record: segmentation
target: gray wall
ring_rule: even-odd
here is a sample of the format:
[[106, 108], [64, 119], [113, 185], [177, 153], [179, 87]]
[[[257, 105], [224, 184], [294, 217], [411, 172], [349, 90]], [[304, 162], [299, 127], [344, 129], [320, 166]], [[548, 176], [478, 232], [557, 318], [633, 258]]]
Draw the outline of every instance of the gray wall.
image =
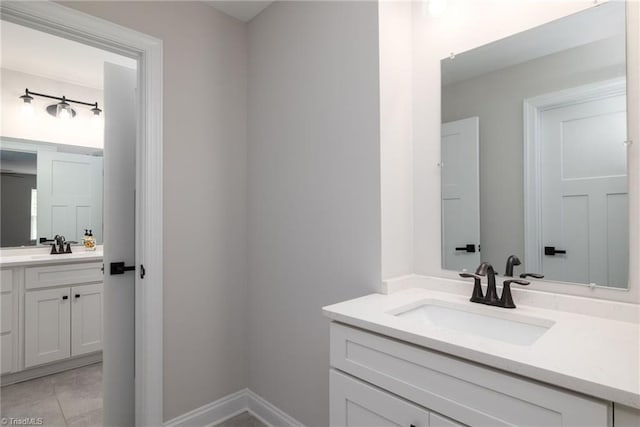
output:
[[480, 221], [482, 260], [493, 263], [499, 272], [504, 273], [504, 264], [509, 254], [517, 254], [524, 264], [524, 229], [523, 100], [539, 95], [624, 75], [624, 65], [619, 62], [624, 56], [624, 45], [605, 40], [544, 57], [443, 87], [442, 96], [442, 123], [474, 116], [480, 116]]
[[36, 188], [36, 175], [16, 174], [6, 174], [1, 174], [0, 189], [0, 242], [0, 246], [5, 247], [10, 247], [26, 245], [30, 245], [31, 213], [31, 190]]
[[377, 291], [381, 281], [379, 102], [377, 4], [373, 2], [279, 2], [270, 6], [249, 24], [249, 259], [250, 282], [249, 303], [249, 388], [308, 426], [328, 426], [328, 371], [329, 361], [328, 320], [322, 316], [321, 306]]
[[67, 2], [66, 5], [164, 40], [164, 260], [164, 418], [168, 420], [247, 386], [246, 359], [247, 236], [246, 231], [247, 196], [246, 143], [246, 75], [247, 65], [245, 25], [200, 2]]

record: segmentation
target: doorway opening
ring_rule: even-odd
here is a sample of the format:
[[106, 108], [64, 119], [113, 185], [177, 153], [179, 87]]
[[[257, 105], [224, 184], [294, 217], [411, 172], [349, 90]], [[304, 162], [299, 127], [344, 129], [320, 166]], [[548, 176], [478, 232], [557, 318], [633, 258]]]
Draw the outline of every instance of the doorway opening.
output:
[[[95, 73], [76, 73], [84, 61], [69, 56], [71, 49], [57, 50], [48, 42], [41, 45], [72, 65], [49, 89], [25, 86], [18, 89], [32, 99], [3, 95], [3, 105], [22, 101], [31, 104], [33, 116], [41, 113], [36, 97], [68, 105], [67, 123], [62, 124], [61, 107], [46, 109], [40, 123], [50, 120], [61, 138], [33, 136], [45, 126], [37, 126], [24, 136], [9, 134], [3, 122], [2, 145], [19, 152], [26, 147], [36, 152], [36, 176], [41, 162], [44, 185], [30, 189], [29, 236], [22, 248], [2, 250], [2, 297], [10, 293], [11, 315], [2, 317], [3, 417], [9, 416], [9, 403], [23, 403], [19, 392], [11, 392], [9, 383], [28, 384], [24, 381], [39, 377], [42, 384], [52, 384], [55, 399], [39, 406], [45, 411], [56, 402], [65, 423], [84, 417], [94, 420], [99, 417], [100, 389], [104, 397], [104, 423], [113, 425], [162, 424], [162, 119], [161, 66], [162, 43], [156, 39], [57, 4], [41, 3], [4, 2], [1, 6], [3, 28], [13, 26], [40, 36], [56, 37], [110, 57], [103, 65], [103, 99], [98, 101], [64, 93], [84, 75], [95, 77]], [[62, 400], [79, 391], [63, 385], [69, 383], [91, 387], [82, 397], [91, 399], [83, 414]], [[84, 113], [84, 106], [95, 103], [101, 114], [82, 130], [69, 131], [69, 126]], [[89, 143], [92, 133], [104, 135], [103, 147]], [[41, 66], [34, 77], [56, 81], [43, 73], [54, 67]], [[45, 59], [47, 52], [32, 56], [22, 51], [22, 60]], [[57, 313], [57, 321], [44, 321], [47, 317]], [[12, 42], [3, 35], [3, 67], [5, 44]], [[60, 377], [41, 380], [52, 373]], [[42, 418], [32, 411], [28, 418]], [[105, 374], [101, 375], [101, 352]], [[42, 291], [56, 293], [46, 298]], [[40, 274], [51, 269], [55, 274]], [[102, 260], [98, 254], [102, 242]], [[55, 420], [55, 412], [46, 415]]]

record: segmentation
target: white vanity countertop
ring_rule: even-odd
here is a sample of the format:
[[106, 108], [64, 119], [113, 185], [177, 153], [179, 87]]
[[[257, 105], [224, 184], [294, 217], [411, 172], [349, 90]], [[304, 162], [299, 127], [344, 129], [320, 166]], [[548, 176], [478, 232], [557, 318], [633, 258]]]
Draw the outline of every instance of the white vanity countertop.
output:
[[[640, 409], [640, 328], [638, 323], [620, 321], [561, 311], [549, 310], [518, 304], [517, 308], [513, 310], [470, 303], [468, 296], [425, 289], [414, 288], [396, 292], [388, 295], [373, 294], [322, 308], [324, 314], [333, 320], [509, 372], [575, 391]], [[401, 318], [389, 313], [401, 308], [427, 300], [436, 300], [469, 307], [474, 311], [508, 319], [511, 314], [552, 320], [555, 324], [531, 345], [517, 345], [434, 326], [426, 322]]]
[[64, 254], [50, 255], [50, 248], [44, 248], [4, 249], [0, 252], [0, 267], [13, 267], [17, 266], [50, 264], [76, 262], [102, 261], [103, 257], [103, 247], [98, 245], [95, 251], [87, 251], [81, 246], [72, 246], [72, 254]]

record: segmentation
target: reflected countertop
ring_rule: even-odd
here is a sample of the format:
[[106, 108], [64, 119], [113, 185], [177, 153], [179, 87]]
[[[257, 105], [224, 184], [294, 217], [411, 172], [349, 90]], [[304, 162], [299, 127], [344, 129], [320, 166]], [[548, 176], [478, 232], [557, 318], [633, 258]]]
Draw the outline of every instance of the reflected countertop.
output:
[[62, 254], [50, 255], [50, 247], [21, 248], [0, 249], [0, 267], [6, 267], [25, 266], [49, 264], [84, 262], [88, 262], [92, 261], [97, 262], [102, 261], [103, 257], [103, 249], [102, 245], [97, 246], [95, 251], [86, 251], [82, 245], [72, 246], [72, 254]]

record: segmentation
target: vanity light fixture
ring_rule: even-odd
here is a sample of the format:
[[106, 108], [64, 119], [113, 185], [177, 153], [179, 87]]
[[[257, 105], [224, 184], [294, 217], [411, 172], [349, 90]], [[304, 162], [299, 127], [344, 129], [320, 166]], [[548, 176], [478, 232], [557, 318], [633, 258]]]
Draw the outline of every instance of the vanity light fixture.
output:
[[71, 107], [70, 103], [78, 104], [93, 107], [89, 110], [93, 113], [93, 117], [99, 117], [102, 111], [98, 106], [98, 102], [90, 103], [72, 99], [68, 99], [64, 96], [60, 97], [40, 93], [32, 92], [27, 88], [24, 95], [18, 97], [23, 100], [23, 106], [28, 105], [30, 106], [34, 96], [57, 100], [61, 102], [47, 106], [46, 111], [51, 115], [63, 119], [70, 119], [76, 116], [76, 111]]

